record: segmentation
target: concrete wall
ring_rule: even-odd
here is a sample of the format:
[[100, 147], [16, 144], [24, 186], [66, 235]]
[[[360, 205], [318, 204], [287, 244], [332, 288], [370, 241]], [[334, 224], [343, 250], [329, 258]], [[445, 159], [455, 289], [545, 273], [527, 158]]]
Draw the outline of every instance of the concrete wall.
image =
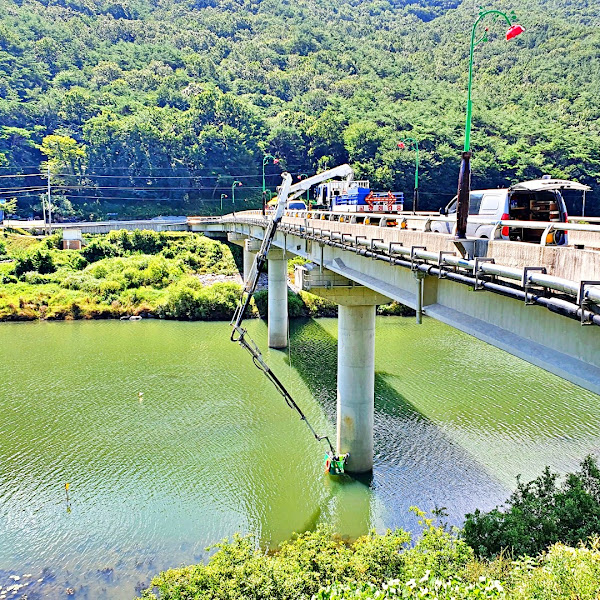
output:
[[547, 247], [521, 242], [511, 242], [490, 240], [487, 255], [494, 258], [498, 264], [519, 268], [526, 266], [541, 266], [546, 267], [549, 274], [575, 281], [586, 280], [600, 280], [600, 252], [592, 250], [578, 250], [573, 247], [545, 246]]
[[[578, 250], [573, 247], [547, 246], [501, 240], [489, 240], [486, 256], [494, 257], [498, 264], [519, 268], [526, 266], [545, 266], [549, 274], [575, 281], [600, 279], [600, 252], [590, 249]], [[329, 231], [348, 234], [353, 237], [364, 236], [369, 240], [380, 238], [384, 243], [399, 242], [408, 248], [412, 246], [425, 246], [428, 251], [435, 252], [457, 250], [449, 236], [436, 233], [384, 227], [359, 225], [310, 219], [286, 218], [284, 222]], [[598, 234], [585, 234], [591, 237]]]

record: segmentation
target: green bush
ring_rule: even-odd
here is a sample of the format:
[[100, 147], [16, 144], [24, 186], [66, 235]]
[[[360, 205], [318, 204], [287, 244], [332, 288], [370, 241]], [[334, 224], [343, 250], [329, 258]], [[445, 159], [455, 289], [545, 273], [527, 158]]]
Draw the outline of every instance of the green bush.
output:
[[504, 548], [516, 555], [537, 555], [550, 545], [557, 542], [573, 545], [595, 534], [600, 534], [600, 471], [594, 458], [588, 455], [581, 464], [580, 471], [567, 475], [562, 486], [558, 487], [558, 476], [546, 468], [543, 474], [533, 481], [524, 484], [517, 478], [517, 488], [507, 501], [508, 507], [504, 512], [498, 507], [487, 513], [478, 511], [467, 515], [464, 527], [464, 539], [480, 556], [491, 557], [500, 554]]
[[100, 238], [94, 238], [89, 244], [82, 248], [81, 254], [88, 262], [92, 263], [105, 258], [116, 256], [118, 253], [118, 249], [108, 240]]
[[[216, 545], [217, 551], [206, 565], [199, 565], [166, 571], [152, 580], [152, 587], [158, 589], [159, 597], [165, 600], [200, 598], [204, 600], [240, 600], [250, 598], [263, 598], [289, 600], [308, 598], [317, 593], [323, 585], [329, 585], [336, 581], [349, 584], [358, 577], [377, 578], [376, 573], [392, 572], [402, 564], [402, 553], [410, 539], [410, 535], [402, 531], [389, 532], [381, 536], [373, 534], [360, 538], [353, 545], [348, 545], [326, 528], [320, 528], [315, 531], [302, 534], [283, 544], [277, 553], [267, 553], [257, 548], [253, 538], [236, 536], [231, 542], [224, 542]], [[143, 593], [143, 597], [149, 599], [157, 597], [150, 588]]]
[[48, 249], [52, 249], [61, 250], [62, 248], [63, 236], [62, 231], [58, 231], [53, 234], [45, 238], [44, 241], [45, 244]]
[[306, 315], [314, 318], [319, 317], [337, 317], [337, 306], [334, 302], [301, 290], [299, 294], [304, 304], [306, 312]]
[[402, 580], [398, 579], [391, 580], [379, 586], [366, 582], [343, 585], [337, 583], [322, 590], [312, 598], [316, 600], [387, 600], [391, 599], [430, 600], [480, 600], [505, 598], [504, 587], [499, 581], [482, 577], [476, 582], [466, 581], [459, 577], [444, 579], [436, 578], [427, 571], [424, 576], [419, 579]]
[[56, 269], [53, 256], [48, 250], [43, 250], [38, 247], [38, 248], [16, 259], [14, 269], [15, 276], [21, 278], [25, 273], [35, 271], [41, 274], [46, 274], [53, 273]]
[[182, 281], [169, 287], [166, 299], [157, 308], [157, 314], [163, 318], [190, 320], [230, 318], [234, 311], [241, 293], [241, 288], [239, 284], [231, 283], [216, 283], [209, 287], [202, 287], [199, 281], [193, 277], [188, 277]]
[[416, 314], [414, 310], [407, 306], [395, 301], [388, 304], [377, 306], [377, 314], [384, 316], [413, 316]]
[[559, 544], [552, 546], [549, 551], [536, 559], [526, 558], [516, 562], [509, 576], [510, 600], [597, 600], [600, 596], [600, 539], [595, 535], [587, 544], [574, 548]]

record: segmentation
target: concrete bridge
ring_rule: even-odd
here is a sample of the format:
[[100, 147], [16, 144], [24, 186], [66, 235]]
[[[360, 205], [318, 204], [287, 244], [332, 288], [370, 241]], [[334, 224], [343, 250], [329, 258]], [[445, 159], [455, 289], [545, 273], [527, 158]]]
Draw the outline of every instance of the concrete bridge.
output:
[[[297, 283], [304, 289], [339, 304], [338, 335], [338, 403], [337, 450], [350, 453], [348, 470], [356, 472], [370, 471], [373, 459], [373, 430], [375, 323], [376, 305], [395, 300], [416, 310], [418, 320], [423, 314], [448, 324], [596, 393], [600, 391], [600, 251], [571, 247], [546, 246], [500, 240], [479, 240], [458, 248], [448, 236], [406, 227], [376, 227], [337, 220], [325, 220], [305, 214], [288, 213], [277, 232], [268, 260], [268, 337], [271, 348], [284, 348], [288, 344], [287, 259], [300, 256], [310, 260], [312, 265], [297, 268]], [[247, 276], [268, 221], [256, 210], [219, 218], [189, 219], [190, 229], [212, 235], [228, 235], [229, 240], [244, 247], [244, 271]], [[600, 240], [600, 228], [595, 239], [588, 230], [588, 245]]]
[[62, 230], [78, 231], [87, 234], [105, 234], [115, 230], [127, 230], [131, 231], [138, 230], [167, 231], [188, 231], [188, 221], [186, 217], [179, 218], [167, 219], [114, 220], [106, 221], [72, 222], [54, 222], [49, 226], [44, 224], [43, 220], [4, 220], [1, 226], [6, 227], [17, 228], [41, 233], [48, 229], [52, 232]]

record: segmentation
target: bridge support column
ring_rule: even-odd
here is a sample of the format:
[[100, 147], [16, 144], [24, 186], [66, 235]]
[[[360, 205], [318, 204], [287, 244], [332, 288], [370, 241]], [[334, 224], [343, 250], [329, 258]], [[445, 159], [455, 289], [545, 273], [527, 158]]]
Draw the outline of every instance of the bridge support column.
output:
[[348, 472], [360, 473], [372, 471], [373, 465], [374, 384], [375, 330], [376, 305], [348, 306], [340, 305], [338, 319], [338, 362], [337, 385], [337, 453], [349, 453], [347, 468]]
[[296, 284], [305, 290], [339, 304], [338, 321], [337, 423], [337, 454], [349, 453], [346, 470], [353, 473], [369, 473], [373, 467], [374, 382], [375, 378], [374, 364], [375, 350], [375, 325], [376, 305], [390, 303], [390, 298], [363, 286], [355, 284], [346, 278], [327, 269], [318, 271], [299, 267], [296, 271]]
[[287, 347], [288, 341], [288, 307], [287, 284], [287, 259], [283, 259], [283, 252], [280, 250], [270, 250], [268, 257], [268, 343], [270, 348], [283, 348]]

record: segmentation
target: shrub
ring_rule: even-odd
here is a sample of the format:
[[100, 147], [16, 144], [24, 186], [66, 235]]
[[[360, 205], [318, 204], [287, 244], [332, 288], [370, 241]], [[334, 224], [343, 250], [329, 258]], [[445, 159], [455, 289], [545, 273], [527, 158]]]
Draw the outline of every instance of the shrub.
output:
[[16, 276], [20, 278], [27, 272], [35, 271], [41, 274], [46, 274], [53, 273], [56, 269], [53, 256], [48, 250], [41, 250], [38, 246], [38, 248], [19, 258], [15, 262], [14, 272]]
[[543, 474], [533, 481], [524, 484], [517, 477], [517, 490], [509, 497], [507, 510], [503, 511], [498, 507], [487, 513], [478, 511], [467, 515], [464, 527], [464, 539], [480, 556], [489, 557], [499, 554], [505, 548], [517, 555], [535, 555], [545, 550], [549, 545], [558, 542], [574, 545], [592, 535], [600, 533], [600, 471], [594, 458], [587, 456], [581, 464], [580, 471], [568, 475], [560, 488], [557, 483], [559, 477], [546, 468]]
[[587, 545], [581, 545], [575, 548], [559, 544], [552, 546], [547, 553], [536, 559], [526, 558], [516, 562], [512, 571], [509, 576], [510, 598], [516, 600], [597, 600], [600, 593], [600, 539], [595, 535]]
[[50, 279], [49, 275], [43, 275], [35, 271], [30, 271], [23, 274], [21, 278], [23, 280], [27, 283], [31, 285], [37, 285], [49, 283]]
[[407, 306], [395, 301], [388, 304], [377, 306], [377, 314], [384, 316], [413, 316], [416, 314], [414, 310]]
[[118, 254], [117, 248], [107, 240], [100, 238], [95, 238], [86, 246], [81, 251], [81, 255], [90, 263], [98, 261], [104, 258], [112, 257]]
[[317, 600], [387, 600], [391, 599], [430, 600], [483, 600], [501, 598], [505, 598], [503, 585], [498, 581], [483, 577], [475, 582], [466, 581], [459, 577], [454, 577], [447, 579], [436, 578], [429, 572], [419, 579], [402, 580], [398, 579], [391, 580], [379, 586], [366, 582], [342, 585], [337, 583], [319, 591], [312, 599]]
[[62, 231], [58, 231], [53, 234], [49, 236], [44, 239], [44, 243], [48, 249], [54, 249], [61, 250], [62, 248], [63, 236]]
[[411, 510], [419, 517], [419, 523], [423, 528], [422, 535], [414, 547], [407, 551], [405, 556], [406, 566], [406, 572], [409, 577], [418, 578], [422, 577], [425, 572], [429, 572], [434, 578], [449, 579], [465, 568], [467, 564], [473, 560], [474, 554], [472, 548], [468, 546], [466, 542], [458, 537], [458, 530], [448, 531], [443, 527], [435, 525], [433, 518], [427, 518], [424, 512], [412, 506]]
[[125, 282], [127, 288], [136, 288], [141, 286], [144, 280], [142, 272], [135, 268], [131, 267], [126, 269], [122, 272], [122, 276]]
[[89, 265], [88, 261], [80, 254], [78, 253], [73, 255], [70, 261], [72, 268], [79, 271], [84, 269]]
[[[328, 528], [320, 527], [317, 531], [300, 534], [282, 545], [277, 553], [266, 553], [256, 547], [253, 538], [236, 536], [230, 543], [226, 541], [215, 546], [218, 550], [206, 565], [199, 565], [167, 571], [152, 579], [152, 586], [157, 588], [162, 599], [201, 598], [205, 600], [228, 600], [252, 598], [294, 599], [309, 598], [323, 586], [334, 582], [349, 583], [364, 575], [377, 578], [369, 569], [373, 568], [380, 572], [393, 571], [399, 562], [400, 553], [407, 545], [410, 535], [404, 531], [389, 532], [382, 536], [371, 535], [360, 539], [350, 546], [332, 534]], [[144, 598], [157, 598], [152, 591], [146, 590], [143, 594]], [[359, 560], [352, 560], [358, 552], [363, 552]]]
[[307, 316], [314, 317], [333, 317], [337, 316], [337, 305], [331, 301], [301, 290], [299, 294], [306, 308]]

